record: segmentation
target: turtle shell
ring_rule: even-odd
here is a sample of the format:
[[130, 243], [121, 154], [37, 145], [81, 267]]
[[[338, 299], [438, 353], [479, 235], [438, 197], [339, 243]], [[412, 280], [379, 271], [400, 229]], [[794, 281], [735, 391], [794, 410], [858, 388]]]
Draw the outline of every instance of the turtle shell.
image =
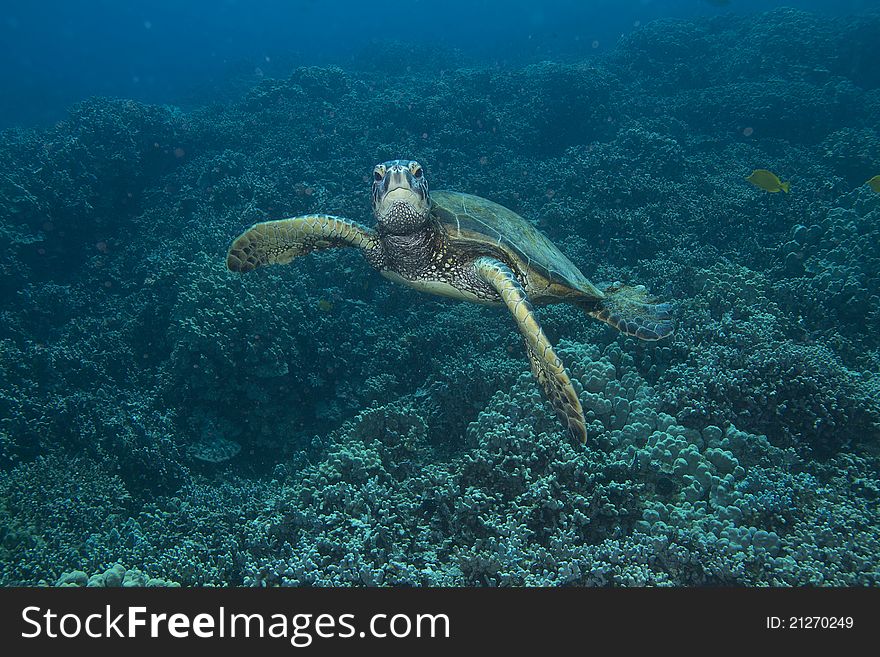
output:
[[603, 298], [604, 294], [589, 281], [585, 276], [555, 245], [528, 222], [510, 209], [487, 199], [463, 193], [442, 190], [432, 192], [433, 212], [451, 238], [489, 243], [507, 252], [512, 251], [530, 268], [534, 269], [550, 280], [580, 291], [589, 296]]

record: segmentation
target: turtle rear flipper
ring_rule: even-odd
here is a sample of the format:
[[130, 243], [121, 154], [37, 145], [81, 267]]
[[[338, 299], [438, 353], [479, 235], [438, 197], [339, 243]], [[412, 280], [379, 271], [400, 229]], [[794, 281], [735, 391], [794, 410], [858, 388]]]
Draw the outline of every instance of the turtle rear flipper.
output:
[[315, 214], [255, 224], [236, 239], [229, 248], [227, 256], [227, 266], [230, 271], [245, 272], [270, 264], [288, 264], [296, 257], [317, 250], [335, 247], [356, 247], [366, 251], [376, 248], [376, 238], [370, 230], [359, 224], [336, 216]]
[[651, 303], [644, 286], [613, 286], [605, 290], [607, 296], [603, 299], [595, 302], [594, 307], [588, 311], [590, 315], [609, 324], [623, 333], [648, 341], [657, 341], [672, 335], [674, 331], [673, 312], [673, 305], [669, 303]]

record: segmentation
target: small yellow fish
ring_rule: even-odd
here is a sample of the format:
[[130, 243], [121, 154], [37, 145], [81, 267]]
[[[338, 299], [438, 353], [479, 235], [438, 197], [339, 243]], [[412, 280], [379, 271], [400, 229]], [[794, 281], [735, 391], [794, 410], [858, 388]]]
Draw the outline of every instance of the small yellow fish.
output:
[[317, 303], [318, 309], [324, 312], [330, 312], [333, 308], [333, 303], [325, 299], [320, 299]]
[[867, 181], [867, 183], [874, 192], [880, 193], [880, 175], [876, 175]]
[[756, 169], [745, 179], [756, 186], [768, 192], [775, 193], [781, 191], [789, 194], [790, 186], [790, 182], [782, 182], [775, 174], [768, 170], [764, 169]]

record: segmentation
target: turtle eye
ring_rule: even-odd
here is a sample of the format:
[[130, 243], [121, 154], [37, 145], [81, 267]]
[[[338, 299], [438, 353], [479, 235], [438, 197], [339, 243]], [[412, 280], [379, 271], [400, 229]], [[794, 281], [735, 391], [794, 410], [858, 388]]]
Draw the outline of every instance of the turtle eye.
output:
[[418, 179], [422, 178], [423, 174], [421, 167], [416, 167], [414, 171], [413, 172], [413, 176]]
[[375, 171], [374, 169], [374, 180], [378, 182], [382, 180], [383, 178], [383, 174], [380, 169], [376, 169]]

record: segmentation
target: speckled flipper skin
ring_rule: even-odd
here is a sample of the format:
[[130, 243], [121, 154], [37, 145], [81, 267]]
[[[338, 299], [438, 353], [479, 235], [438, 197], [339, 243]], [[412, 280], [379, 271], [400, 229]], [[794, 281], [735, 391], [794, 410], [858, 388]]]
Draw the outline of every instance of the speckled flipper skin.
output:
[[342, 218], [329, 215], [314, 214], [256, 224], [240, 235], [229, 248], [226, 261], [228, 269], [235, 272], [247, 272], [262, 266], [273, 264], [286, 264], [296, 257], [317, 250], [335, 247], [355, 247], [367, 251], [374, 249], [377, 242], [375, 235], [366, 227]]
[[674, 332], [673, 311], [673, 304], [663, 303], [657, 304], [649, 302], [645, 288], [641, 286], [620, 286], [608, 288], [604, 292], [606, 296], [599, 304], [598, 308], [590, 310], [589, 314], [599, 320], [607, 323], [625, 334], [647, 341], [656, 341], [668, 337]]
[[473, 263], [479, 277], [491, 285], [498, 293], [513, 316], [524, 339], [533, 372], [554, 409], [565, 424], [573, 437], [583, 444], [587, 437], [583, 410], [567, 372], [538, 323], [525, 291], [509, 267], [495, 258], [481, 257]]

